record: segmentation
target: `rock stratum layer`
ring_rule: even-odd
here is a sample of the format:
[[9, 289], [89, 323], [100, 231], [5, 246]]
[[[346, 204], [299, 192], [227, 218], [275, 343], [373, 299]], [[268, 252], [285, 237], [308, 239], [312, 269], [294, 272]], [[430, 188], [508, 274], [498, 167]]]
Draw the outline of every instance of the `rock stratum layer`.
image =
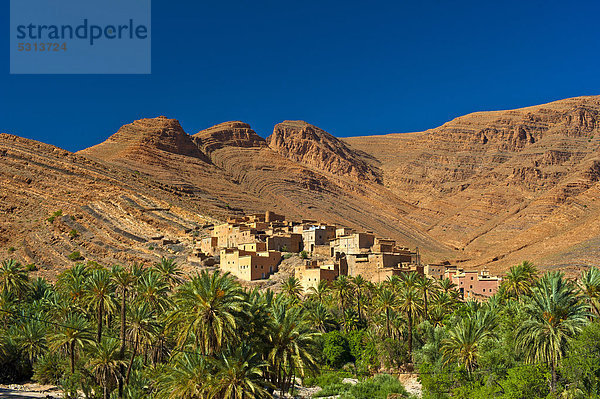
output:
[[[600, 96], [567, 99], [543, 105], [507, 111], [480, 112], [459, 117], [439, 127], [425, 132], [339, 139], [303, 121], [280, 122], [266, 141], [243, 122], [226, 122], [189, 136], [176, 120], [163, 117], [143, 119], [124, 126], [104, 142], [75, 154], [41, 143], [6, 134], [0, 134], [0, 258], [15, 257], [41, 267], [41, 274], [51, 275], [73, 262], [66, 256], [78, 250], [84, 258], [109, 263], [138, 261], [149, 262], [168, 254], [187, 260], [195, 238], [205, 225], [235, 214], [273, 210], [292, 219], [311, 218], [374, 232], [410, 247], [418, 247], [425, 261], [450, 261], [469, 268], [487, 267], [498, 273], [526, 258], [545, 268], [558, 268], [571, 272], [600, 262], [600, 222]], [[175, 246], [155, 244], [160, 236], [181, 242]], [[51, 214], [61, 209], [63, 214], [47, 222]]]

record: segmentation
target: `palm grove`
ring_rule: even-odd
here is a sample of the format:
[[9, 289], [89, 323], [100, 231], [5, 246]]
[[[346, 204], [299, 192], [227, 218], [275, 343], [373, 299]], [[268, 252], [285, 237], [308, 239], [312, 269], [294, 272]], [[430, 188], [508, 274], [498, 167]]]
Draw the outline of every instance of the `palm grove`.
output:
[[[67, 397], [140, 398], [268, 398], [281, 393], [294, 393], [295, 385], [319, 385], [322, 389], [316, 396], [339, 395], [343, 398], [410, 397], [395, 378], [373, 375], [417, 372], [422, 383], [424, 398], [476, 397], [536, 398], [555, 397], [590, 398], [600, 396], [600, 328], [595, 319], [600, 307], [600, 270], [592, 268], [573, 281], [554, 271], [540, 276], [534, 265], [525, 262], [510, 269], [497, 295], [485, 303], [464, 302], [450, 280], [434, 281], [413, 272], [376, 285], [360, 277], [340, 277], [330, 285], [324, 282], [304, 293], [298, 280], [291, 276], [283, 285], [281, 293], [244, 289], [229, 274], [205, 271], [185, 279], [177, 263], [164, 259], [150, 267], [140, 265], [104, 267], [94, 262], [80, 263], [61, 273], [53, 285], [40, 278], [30, 278], [26, 269], [14, 260], [5, 260], [0, 268], [0, 382], [14, 382], [28, 379], [61, 385]], [[355, 386], [342, 383], [342, 377], [357, 376], [362, 382]]]

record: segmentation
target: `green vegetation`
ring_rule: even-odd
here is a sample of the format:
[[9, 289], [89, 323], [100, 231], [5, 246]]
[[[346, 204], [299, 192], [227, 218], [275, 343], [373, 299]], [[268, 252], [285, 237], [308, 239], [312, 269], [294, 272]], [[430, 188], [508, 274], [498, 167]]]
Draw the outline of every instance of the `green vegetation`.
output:
[[300, 257], [303, 259], [308, 259], [308, 252], [304, 250], [300, 252]]
[[81, 260], [83, 259], [81, 255], [80, 251], [73, 251], [72, 253], [68, 255], [68, 258], [73, 261]]
[[[59, 275], [54, 286], [41, 278], [31, 279], [25, 267], [9, 259], [0, 266], [0, 382], [8, 383], [31, 378], [42, 383], [59, 383], [70, 398], [79, 392], [90, 398], [271, 398], [274, 391], [290, 393], [297, 378], [306, 386], [320, 386], [319, 396], [339, 395], [345, 399], [411, 397], [394, 375], [414, 369], [420, 375], [424, 398], [600, 398], [600, 324], [595, 318], [600, 307], [600, 270], [592, 268], [573, 281], [556, 272], [538, 276], [535, 266], [526, 262], [510, 269], [497, 295], [485, 303], [463, 302], [450, 280], [435, 282], [414, 274], [393, 277], [377, 285], [360, 277], [342, 277], [331, 284], [322, 281], [305, 293], [295, 276], [283, 282], [281, 293], [244, 289], [228, 274], [205, 272], [184, 279], [180, 265], [166, 257], [151, 267], [139, 265], [104, 267], [94, 262], [78, 263]], [[358, 380], [356, 384], [343, 383], [345, 377]]]
[[12, 246], [8, 248], [8, 252], [11, 253], [16, 251], [16, 248]]
[[79, 234], [77, 230], [73, 229], [69, 232], [69, 237], [74, 238], [79, 236]]
[[37, 271], [38, 269], [36, 265], [32, 263], [30, 264], [25, 265], [26, 272], [27, 271]]
[[53, 223], [54, 221], [57, 217], [61, 217], [63, 213], [62, 210], [57, 210], [59, 211], [55, 211], [51, 216], [46, 219], [48, 222]]

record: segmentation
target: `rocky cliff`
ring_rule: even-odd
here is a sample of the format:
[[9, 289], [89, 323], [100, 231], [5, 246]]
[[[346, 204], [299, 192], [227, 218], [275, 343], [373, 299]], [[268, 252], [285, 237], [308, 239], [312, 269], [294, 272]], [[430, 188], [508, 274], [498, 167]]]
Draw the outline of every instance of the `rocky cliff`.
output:
[[272, 149], [285, 157], [308, 166], [340, 176], [351, 177], [357, 179], [379, 182], [380, 177], [376, 167], [368, 164], [362, 159], [363, 155], [349, 148], [344, 142], [319, 128], [303, 121], [285, 121], [276, 125], [272, 134], [266, 140]]

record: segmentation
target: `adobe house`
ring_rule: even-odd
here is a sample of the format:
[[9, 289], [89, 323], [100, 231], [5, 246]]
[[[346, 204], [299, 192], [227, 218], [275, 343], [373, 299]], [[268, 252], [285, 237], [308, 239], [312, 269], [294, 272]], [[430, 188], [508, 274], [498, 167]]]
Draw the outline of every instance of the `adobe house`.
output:
[[[412, 263], [412, 253], [408, 252], [409, 253], [372, 253], [352, 254], [346, 255], [348, 266], [348, 275], [353, 276], [361, 275], [366, 279], [373, 281], [378, 281], [379, 279], [377, 273], [382, 273], [382, 269], [389, 269], [398, 268], [399, 265]], [[390, 271], [389, 273], [394, 273], [396, 272]]]
[[439, 280], [446, 278], [446, 273], [456, 269], [457, 267], [449, 264], [449, 262], [445, 262], [443, 263], [433, 264], [429, 264], [425, 265], [424, 270], [425, 275], [430, 278], [434, 279]]
[[330, 242], [331, 256], [335, 256], [337, 254], [358, 254], [370, 251], [371, 247], [374, 245], [375, 239], [374, 235], [369, 233], [354, 233], [350, 235], [338, 237]]
[[459, 269], [457, 270], [450, 271], [446, 274], [449, 275], [453, 283], [456, 284], [459, 291], [465, 300], [469, 300], [470, 299], [480, 301], [492, 296], [497, 292], [500, 286], [502, 279], [501, 277], [491, 276], [486, 268], [480, 272], [474, 271], [464, 271]]
[[268, 278], [272, 274], [278, 271], [278, 266], [281, 259], [281, 253], [277, 251], [261, 251], [257, 252], [249, 251], [237, 248], [225, 248], [220, 251], [220, 268], [225, 272], [229, 272], [240, 279], [247, 281], [251, 281]]
[[315, 251], [315, 247], [318, 246], [329, 245], [329, 241], [335, 238], [335, 226], [323, 225], [318, 225], [316, 226], [311, 226], [306, 230], [302, 231], [302, 236], [305, 250], [311, 253]]
[[370, 276], [369, 280], [374, 283], [379, 283], [385, 281], [392, 276], [402, 276], [403, 274], [407, 274], [415, 272], [424, 276], [423, 267], [424, 266], [403, 264], [391, 267], [379, 268], [374, 271]]
[[326, 281], [330, 283], [334, 281], [340, 275], [347, 275], [347, 265], [344, 258], [342, 258], [337, 261], [332, 263], [319, 264], [315, 261], [309, 262], [295, 268], [295, 276], [301, 284], [305, 294], [306, 294], [311, 287], [316, 289], [320, 281]]
[[302, 235], [298, 234], [291, 233], [289, 234], [282, 234], [267, 236], [266, 243], [267, 249], [276, 251], [297, 253], [301, 252], [303, 248], [303, 244]]
[[210, 255], [214, 255], [217, 251], [219, 247], [218, 244], [218, 237], [205, 237], [201, 239], [200, 244], [200, 250], [205, 254]]
[[375, 238], [375, 241], [372, 247], [371, 251], [374, 252], [388, 252], [392, 253], [395, 252], [396, 248], [396, 241], [391, 239]]

